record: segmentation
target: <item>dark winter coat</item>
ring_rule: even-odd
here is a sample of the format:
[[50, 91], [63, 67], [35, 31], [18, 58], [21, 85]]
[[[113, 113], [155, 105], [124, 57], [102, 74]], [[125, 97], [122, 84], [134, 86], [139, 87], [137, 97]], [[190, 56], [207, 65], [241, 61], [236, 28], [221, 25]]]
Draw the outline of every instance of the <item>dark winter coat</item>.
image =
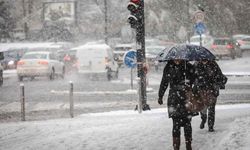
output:
[[[163, 75], [160, 86], [158, 95], [160, 99], [161, 98], [163, 97], [165, 92], [168, 87], [168, 85], [170, 86], [168, 98], [168, 102], [167, 102], [169, 117], [172, 118], [183, 118], [194, 114], [187, 110], [185, 106], [186, 102], [186, 91], [187, 83], [189, 87], [191, 83], [192, 85], [193, 79], [192, 80], [193, 72], [193, 66], [189, 63], [182, 63], [178, 65], [174, 63], [170, 60], [166, 65], [164, 69]], [[186, 82], [185, 84], [185, 80], [186, 78]]]
[[213, 95], [217, 97], [219, 94], [219, 89], [224, 89], [226, 84], [227, 80], [226, 76], [224, 76], [221, 70], [218, 65], [215, 61], [209, 61], [205, 64], [204, 64], [201, 62], [197, 62], [194, 64], [195, 70], [195, 76], [194, 87], [195, 91], [204, 90], [210, 90], [215, 94]]

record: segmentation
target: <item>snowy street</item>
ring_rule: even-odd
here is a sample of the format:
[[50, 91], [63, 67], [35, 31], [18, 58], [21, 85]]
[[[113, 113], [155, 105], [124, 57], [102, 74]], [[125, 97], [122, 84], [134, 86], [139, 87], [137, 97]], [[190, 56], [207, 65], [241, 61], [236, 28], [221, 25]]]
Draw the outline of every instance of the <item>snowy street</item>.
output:
[[[167, 0], [15, 0], [0, 0], [0, 150], [174, 150], [250, 150], [250, 10], [250, 0]], [[198, 116], [190, 117], [197, 114], [192, 111], [197, 111]]]
[[[102, 79], [96, 80], [89, 80], [86, 78], [69, 75], [63, 80], [61, 79], [57, 79], [53, 81], [49, 81], [45, 78], [36, 78], [31, 81], [27, 78], [23, 82], [25, 86], [26, 106], [26, 119], [29, 121], [62, 118], [69, 118], [69, 80], [73, 81], [74, 85], [74, 109], [75, 116], [85, 113], [101, 112], [119, 110], [133, 110], [138, 103], [137, 84], [135, 79], [136, 75], [136, 70], [134, 73], [134, 90], [130, 90], [130, 69], [123, 67], [119, 71], [119, 78], [110, 82]], [[228, 75], [228, 82], [225, 90], [221, 90], [218, 99], [218, 104], [245, 103], [249, 103], [250, 97], [250, 76], [244, 76], [250, 74], [250, 54], [246, 54], [244, 58], [238, 58], [232, 61], [227, 59], [218, 61], [219, 64], [223, 72]], [[3, 87], [0, 88], [0, 122], [5, 122], [20, 121], [20, 89], [15, 70], [5, 70], [4, 75], [5, 80]], [[156, 72], [152, 69], [148, 75], [149, 83], [148, 102], [152, 109], [157, 108], [163, 108], [167, 105], [159, 106], [156, 102], [159, 86], [162, 75], [162, 71]], [[165, 97], [166, 99], [168, 91], [167, 90]]]
[[[138, 112], [132, 111], [119, 111], [100, 113], [84, 114], [72, 119], [61, 119], [45, 121], [39, 121], [12, 123], [3, 123], [0, 127], [0, 148], [6, 150], [26, 150], [37, 149], [44, 150], [51, 149], [62, 150], [66, 149], [81, 150], [101, 150], [105, 149], [110, 150], [167, 150], [172, 150], [172, 137], [171, 139], [172, 122], [167, 115], [166, 109], [155, 109], [138, 115]], [[207, 126], [202, 130], [199, 129], [200, 120], [199, 116], [194, 117], [192, 121], [193, 129], [193, 149], [198, 150], [247, 150], [250, 146], [249, 138], [250, 134], [250, 104], [240, 104], [238, 105], [221, 105], [216, 107], [216, 115], [215, 132], [210, 134], [207, 130]], [[181, 149], [184, 149], [185, 144], [182, 129], [182, 136]]]

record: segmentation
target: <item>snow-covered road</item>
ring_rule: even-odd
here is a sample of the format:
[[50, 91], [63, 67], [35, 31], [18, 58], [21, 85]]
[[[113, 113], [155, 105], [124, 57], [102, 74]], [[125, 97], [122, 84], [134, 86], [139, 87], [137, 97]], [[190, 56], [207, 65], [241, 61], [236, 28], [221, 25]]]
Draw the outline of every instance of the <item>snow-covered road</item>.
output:
[[[62, 150], [66, 149], [87, 150], [105, 150], [103, 149], [114, 150], [168, 150], [172, 150], [172, 140], [171, 136], [172, 122], [167, 115], [166, 109], [155, 109], [153, 110], [139, 114], [134, 111], [119, 111], [102, 113], [84, 114], [72, 119], [62, 119], [42, 121], [26, 122], [4, 123], [0, 124], [0, 149], [7, 150], [43, 150], [54, 149]], [[199, 129], [200, 118], [198, 116], [193, 118], [193, 149], [198, 150], [248, 150], [250, 146], [250, 104], [241, 104], [237, 105], [221, 105], [216, 107], [216, 118], [215, 133], [209, 133], [206, 128], [202, 130]], [[182, 129], [182, 138], [181, 149], [184, 149], [183, 133]]]

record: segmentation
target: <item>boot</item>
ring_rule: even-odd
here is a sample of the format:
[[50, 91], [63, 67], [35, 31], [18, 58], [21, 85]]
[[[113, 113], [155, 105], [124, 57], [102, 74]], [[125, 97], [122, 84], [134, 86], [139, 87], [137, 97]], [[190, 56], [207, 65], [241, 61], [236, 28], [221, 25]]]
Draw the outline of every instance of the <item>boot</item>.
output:
[[179, 150], [180, 148], [180, 137], [173, 137], [173, 144], [174, 150]]
[[208, 132], [209, 131], [210, 132], [214, 132], [214, 130], [213, 126], [209, 126]]
[[203, 113], [201, 113], [201, 120], [202, 120], [200, 125], [200, 129], [204, 129], [205, 124], [207, 119], [207, 115]]
[[204, 121], [203, 118], [200, 125], [200, 129], [204, 129], [204, 128], [206, 121]]
[[186, 150], [192, 150], [192, 145], [191, 147], [192, 142], [192, 138], [186, 137], [185, 138], [186, 142], [185, 140], [186, 146]]

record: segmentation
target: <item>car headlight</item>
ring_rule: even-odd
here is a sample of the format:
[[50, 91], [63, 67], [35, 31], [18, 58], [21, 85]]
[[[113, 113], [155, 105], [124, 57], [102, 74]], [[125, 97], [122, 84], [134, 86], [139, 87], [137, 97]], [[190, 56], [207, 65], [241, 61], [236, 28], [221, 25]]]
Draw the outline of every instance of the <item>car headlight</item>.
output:
[[8, 65], [14, 65], [14, 61], [12, 60], [8, 62]]

